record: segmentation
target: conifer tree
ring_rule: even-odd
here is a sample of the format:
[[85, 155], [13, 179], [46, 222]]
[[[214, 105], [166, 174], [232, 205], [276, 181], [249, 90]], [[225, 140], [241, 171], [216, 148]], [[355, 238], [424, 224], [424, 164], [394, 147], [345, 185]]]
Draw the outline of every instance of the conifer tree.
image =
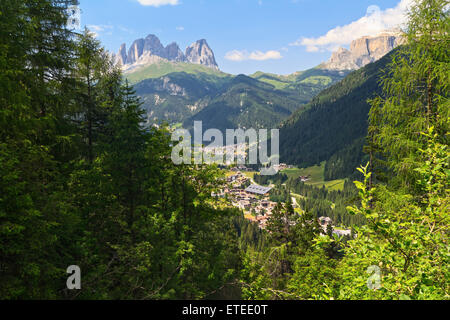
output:
[[405, 42], [393, 59], [383, 80], [384, 95], [372, 100], [372, 107], [370, 113], [369, 144], [379, 152], [378, 156], [391, 172], [390, 177], [390, 184], [395, 183], [412, 191], [416, 188], [415, 180], [419, 177], [415, 169], [420, 166], [420, 157], [418, 150], [426, 146], [427, 141], [421, 133], [427, 131], [429, 127], [434, 127], [441, 143], [448, 144], [449, 139], [450, 103], [449, 99], [450, 65], [449, 61], [450, 51], [450, 42], [448, 33], [450, 29], [449, 8], [449, 0], [421, 0], [414, 3], [408, 15], [408, 24], [402, 36]]
[[[373, 299], [449, 299], [449, 272], [448, 239], [450, 220], [448, 212], [450, 195], [448, 186], [450, 179], [449, 162], [450, 158], [448, 137], [449, 131], [449, 77], [450, 73], [449, 28], [449, 0], [423, 0], [415, 1], [409, 13], [409, 20], [404, 36], [406, 42], [391, 64], [384, 81], [384, 96], [372, 101], [371, 120], [373, 144], [381, 154], [381, 160], [385, 161], [388, 174], [384, 183], [369, 184], [372, 175], [367, 166], [358, 169], [365, 177], [364, 183], [355, 182], [361, 198], [361, 207], [349, 207], [350, 212], [366, 217], [367, 224], [356, 229], [356, 238], [348, 241], [341, 269], [343, 283], [340, 288], [340, 298]], [[377, 286], [368, 285], [369, 277], [377, 277]]]
[[66, 102], [70, 100], [70, 75], [73, 65], [73, 44], [72, 35], [66, 28], [67, 17], [64, 6], [49, 0], [37, 1], [30, 0], [20, 1], [2, 0], [0, 12], [0, 156], [0, 261], [1, 266], [0, 281], [0, 296], [4, 298], [53, 298], [57, 296], [58, 281], [67, 263], [66, 257], [60, 255], [60, 239], [70, 232], [71, 227], [67, 222], [72, 218], [62, 192], [65, 176], [59, 171], [66, 167], [59, 161], [66, 156], [63, 146], [71, 144], [70, 135], [72, 131], [65, 118], [67, 107]]

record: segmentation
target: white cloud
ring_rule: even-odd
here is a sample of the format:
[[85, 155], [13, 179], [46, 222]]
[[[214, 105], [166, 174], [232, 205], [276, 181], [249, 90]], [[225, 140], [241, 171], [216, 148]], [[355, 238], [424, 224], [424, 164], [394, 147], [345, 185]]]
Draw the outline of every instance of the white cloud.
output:
[[266, 52], [258, 51], [254, 51], [250, 53], [248, 51], [244, 50], [241, 51], [237, 50], [233, 50], [225, 54], [225, 59], [233, 61], [240, 61], [251, 60], [262, 61], [274, 59], [279, 59], [283, 58], [279, 51], [271, 50], [270, 50]]
[[266, 52], [256, 51], [252, 52], [249, 57], [250, 60], [256, 60], [260, 61], [274, 59], [281, 59], [282, 57], [279, 51], [277, 51], [271, 50]]
[[111, 31], [114, 27], [111, 25], [88, 25], [87, 27], [95, 37], [97, 37], [103, 32], [108, 31], [107, 34], [110, 35]]
[[158, 7], [166, 5], [177, 5], [180, 3], [179, 0], [137, 0], [141, 5], [145, 6], [149, 6]]
[[180, 31], [184, 31], [184, 27], [183, 26], [179, 26], [175, 28], [177, 29], [175, 30]]
[[234, 50], [231, 51], [226, 53], [225, 58], [225, 59], [233, 61], [242, 61], [247, 59], [248, 53], [244, 51]]
[[414, 0], [401, 0], [396, 7], [387, 9], [383, 11], [378, 6], [374, 5], [369, 6], [365, 16], [344, 26], [339, 26], [333, 29], [329, 30], [326, 34], [316, 38], [311, 38], [303, 37], [290, 44], [292, 46], [305, 46], [308, 52], [314, 52], [327, 50], [332, 51], [336, 50], [340, 46], [348, 45], [355, 39], [365, 36], [374, 36], [385, 30], [401, 27], [407, 20], [406, 14], [408, 9]]

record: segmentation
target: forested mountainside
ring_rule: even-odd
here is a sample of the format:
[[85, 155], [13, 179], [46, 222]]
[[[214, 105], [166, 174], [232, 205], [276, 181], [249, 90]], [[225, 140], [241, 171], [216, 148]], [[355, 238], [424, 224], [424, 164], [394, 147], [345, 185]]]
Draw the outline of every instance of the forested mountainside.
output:
[[250, 76], [241, 75], [233, 76], [203, 66], [184, 63], [164, 62], [143, 67], [125, 75], [135, 86], [137, 95], [142, 98], [143, 106], [149, 120], [156, 122], [182, 123], [187, 128], [192, 126], [194, 120], [203, 120], [204, 127], [221, 129], [242, 127], [269, 128], [275, 128], [278, 124], [311, 99], [323, 89], [344, 78], [345, 72], [314, 69], [301, 72], [294, 76], [278, 77], [274, 75], [260, 73]]
[[259, 81], [244, 75], [238, 75], [230, 80], [217, 94], [209, 103], [192, 116], [184, 121], [183, 126], [186, 128], [192, 127], [194, 121], [203, 121], [203, 128], [216, 128], [224, 132], [226, 129], [243, 128], [276, 128], [280, 121], [288, 117], [293, 112], [307, 102], [307, 100], [302, 100], [297, 96], [285, 91], [275, 89], [273, 85]]
[[394, 51], [377, 61], [349, 74], [346, 78], [323, 91], [315, 97], [305, 106], [297, 111], [282, 124], [280, 134], [280, 153], [281, 161], [303, 167], [318, 164], [323, 161], [327, 161], [325, 177], [331, 179], [348, 177], [363, 160], [364, 155], [362, 151], [364, 143], [364, 138], [367, 134], [368, 118], [370, 107], [368, 100], [381, 93], [381, 78], [383, 71], [391, 60], [396, 51]]
[[229, 77], [223, 77], [205, 73], [174, 72], [158, 78], [151, 78], [138, 82], [134, 87], [142, 102], [142, 107], [149, 122], [158, 122], [164, 120], [170, 123], [180, 123], [197, 113], [205, 107], [229, 81]]

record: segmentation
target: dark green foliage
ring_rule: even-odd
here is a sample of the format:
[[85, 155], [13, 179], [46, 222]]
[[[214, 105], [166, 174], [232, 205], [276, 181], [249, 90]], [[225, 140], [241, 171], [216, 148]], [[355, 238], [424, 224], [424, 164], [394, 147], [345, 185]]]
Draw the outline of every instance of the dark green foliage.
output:
[[363, 152], [366, 140], [365, 138], [361, 138], [355, 140], [352, 144], [338, 151], [334, 154], [326, 161], [324, 171], [324, 179], [329, 181], [337, 179], [345, 178], [349, 177], [349, 180], [353, 180], [358, 179], [358, 175], [355, 171], [354, 168], [358, 167], [361, 163], [367, 163], [369, 156]]
[[318, 218], [323, 216], [331, 218], [334, 224], [338, 226], [343, 225], [348, 227], [357, 225], [361, 225], [365, 223], [362, 216], [355, 216], [348, 214], [346, 207], [355, 203], [357, 195], [356, 189], [351, 181], [345, 180], [343, 191], [332, 190], [328, 190], [324, 187], [320, 188], [308, 185], [298, 180], [288, 182], [288, 188], [294, 193], [301, 195], [303, 197], [298, 202], [301, 209], [313, 214], [314, 217]]
[[[450, 181], [449, 122], [449, 78], [450, 72], [449, 28], [449, 0], [424, 0], [414, 2], [409, 14], [409, 20], [404, 35], [406, 43], [394, 57], [383, 79], [383, 93], [371, 101], [370, 122], [368, 141], [371, 163], [359, 169], [364, 175], [364, 183], [355, 182], [361, 199], [361, 207], [349, 207], [349, 213], [365, 215], [367, 225], [356, 230], [359, 236], [345, 247], [346, 257], [342, 263], [343, 280], [338, 297], [365, 299], [449, 299], [449, 258], [448, 253]], [[378, 290], [371, 290], [361, 281], [368, 265], [378, 265], [381, 275], [381, 282]], [[384, 173], [379, 180], [380, 172]]]
[[270, 200], [276, 202], [287, 202], [291, 201], [290, 198], [290, 193], [288, 189], [280, 184], [277, 184], [274, 189], [273, 188], [270, 192]]
[[59, 235], [64, 242], [64, 233], [73, 231], [73, 224], [77, 219], [70, 211], [70, 205], [64, 202], [64, 191], [59, 181], [64, 181], [65, 167], [57, 160], [70, 157], [72, 126], [66, 125], [64, 106], [70, 110], [71, 91], [67, 92], [66, 88], [71, 82], [68, 76], [72, 69], [73, 54], [70, 50], [73, 46], [70, 34], [64, 27], [66, 20], [64, 7], [69, 1], [56, 6], [50, 1], [10, 1], [6, 0], [1, 2], [0, 23], [0, 164], [0, 268], [1, 272], [0, 293], [1, 298], [54, 298], [57, 294], [58, 286], [54, 279], [62, 280], [64, 271], [69, 261], [62, 250], [62, 259], [55, 258], [55, 254], [60, 250]]
[[[337, 275], [334, 269], [337, 264], [336, 260], [328, 258], [326, 250], [317, 249], [314, 244], [315, 239], [320, 236], [322, 230], [314, 216], [309, 213], [298, 215], [289, 203], [286, 205], [278, 204], [268, 222], [267, 227], [269, 234], [270, 246], [259, 252], [252, 250], [248, 250], [243, 262], [241, 277], [243, 282], [242, 287], [243, 296], [248, 299], [310, 299], [323, 295], [334, 287], [338, 279]], [[323, 286], [324, 281], [328, 283], [328, 287]]]
[[262, 230], [257, 223], [252, 222], [245, 218], [241, 215], [236, 215], [233, 220], [235, 227], [238, 232], [240, 247], [241, 251], [246, 251], [249, 247], [258, 251], [262, 250], [267, 244], [267, 233]]
[[[65, 29], [65, 7], [61, 1], [1, 1], [0, 23], [2, 36], [0, 42], [0, 198], [0, 299], [136, 299], [203, 298], [228, 283], [236, 281], [240, 269], [239, 230], [234, 224], [239, 214], [234, 210], [216, 208], [211, 192], [216, 191], [220, 171], [213, 167], [175, 166], [170, 159], [170, 135], [166, 127], [149, 129], [143, 126], [144, 114], [132, 88], [122, 82], [122, 76], [107, 53], [87, 30], [82, 34], [73, 34]], [[82, 290], [66, 290], [67, 267], [74, 264], [82, 268]], [[243, 238], [244, 245], [261, 246], [260, 235], [251, 241], [251, 232]]]
[[286, 180], [287, 182], [288, 176], [282, 173], [278, 173], [272, 176], [266, 175], [255, 174], [253, 180], [257, 183], [261, 185], [276, 184], [283, 184]]
[[280, 161], [302, 167], [306, 167], [320, 163], [326, 159], [331, 161], [326, 172], [326, 177], [330, 179], [343, 178], [349, 173], [354, 172], [355, 163], [360, 164], [362, 159], [362, 152], [356, 148], [362, 147], [361, 142], [367, 134], [369, 106], [367, 100], [381, 92], [380, 79], [383, 70], [392, 58], [392, 53], [373, 63], [368, 65], [361, 69], [350, 74], [343, 80], [323, 91], [303, 108], [298, 110], [282, 125], [280, 133]]

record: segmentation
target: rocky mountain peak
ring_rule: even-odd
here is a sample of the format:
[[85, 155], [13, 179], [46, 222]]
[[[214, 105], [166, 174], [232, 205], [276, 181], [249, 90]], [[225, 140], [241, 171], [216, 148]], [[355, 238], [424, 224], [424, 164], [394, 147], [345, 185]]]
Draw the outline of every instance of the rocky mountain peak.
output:
[[350, 47], [350, 51], [344, 48], [340, 48], [333, 53], [329, 61], [322, 66], [323, 69], [334, 70], [356, 70], [372, 62], [377, 61], [396, 47], [401, 44], [402, 40], [400, 35], [396, 32], [391, 31], [387, 31], [375, 36], [367, 36], [359, 38], [351, 42]]
[[186, 60], [185, 57], [184, 53], [181, 51], [177, 43], [173, 42], [172, 43], [166, 46], [165, 48], [165, 52], [166, 56], [169, 61], [183, 62]]
[[191, 63], [204, 65], [214, 69], [218, 70], [218, 66], [215, 60], [214, 54], [210, 47], [205, 39], [201, 39], [187, 47], [185, 56], [187, 61]]
[[185, 54], [181, 51], [177, 43], [173, 42], [164, 47], [157, 36], [150, 33], [145, 39], [138, 39], [133, 42], [128, 51], [128, 54], [126, 51], [126, 44], [122, 44], [116, 56], [116, 61], [122, 64], [124, 70], [129, 70], [139, 65], [146, 65], [156, 63], [163, 61], [184, 62], [203, 65], [218, 70], [218, 67], [213, 52], [205, 39], [198, 40], [187, 48]]
[[126, 61], [126, 64], [132, 64], [136, 62], [142, 55], [145, 42], [144, 39], [139, 39], [135, 40], [129, 49]]
[[158, 37], [152, 34], [149, 34], [145, 39], [144, 44], [144, 48], [143, 53], [149, 53], [150, 55], [154, 55], [165, 58], [165, 49], [163, 45], [161, 43]]

